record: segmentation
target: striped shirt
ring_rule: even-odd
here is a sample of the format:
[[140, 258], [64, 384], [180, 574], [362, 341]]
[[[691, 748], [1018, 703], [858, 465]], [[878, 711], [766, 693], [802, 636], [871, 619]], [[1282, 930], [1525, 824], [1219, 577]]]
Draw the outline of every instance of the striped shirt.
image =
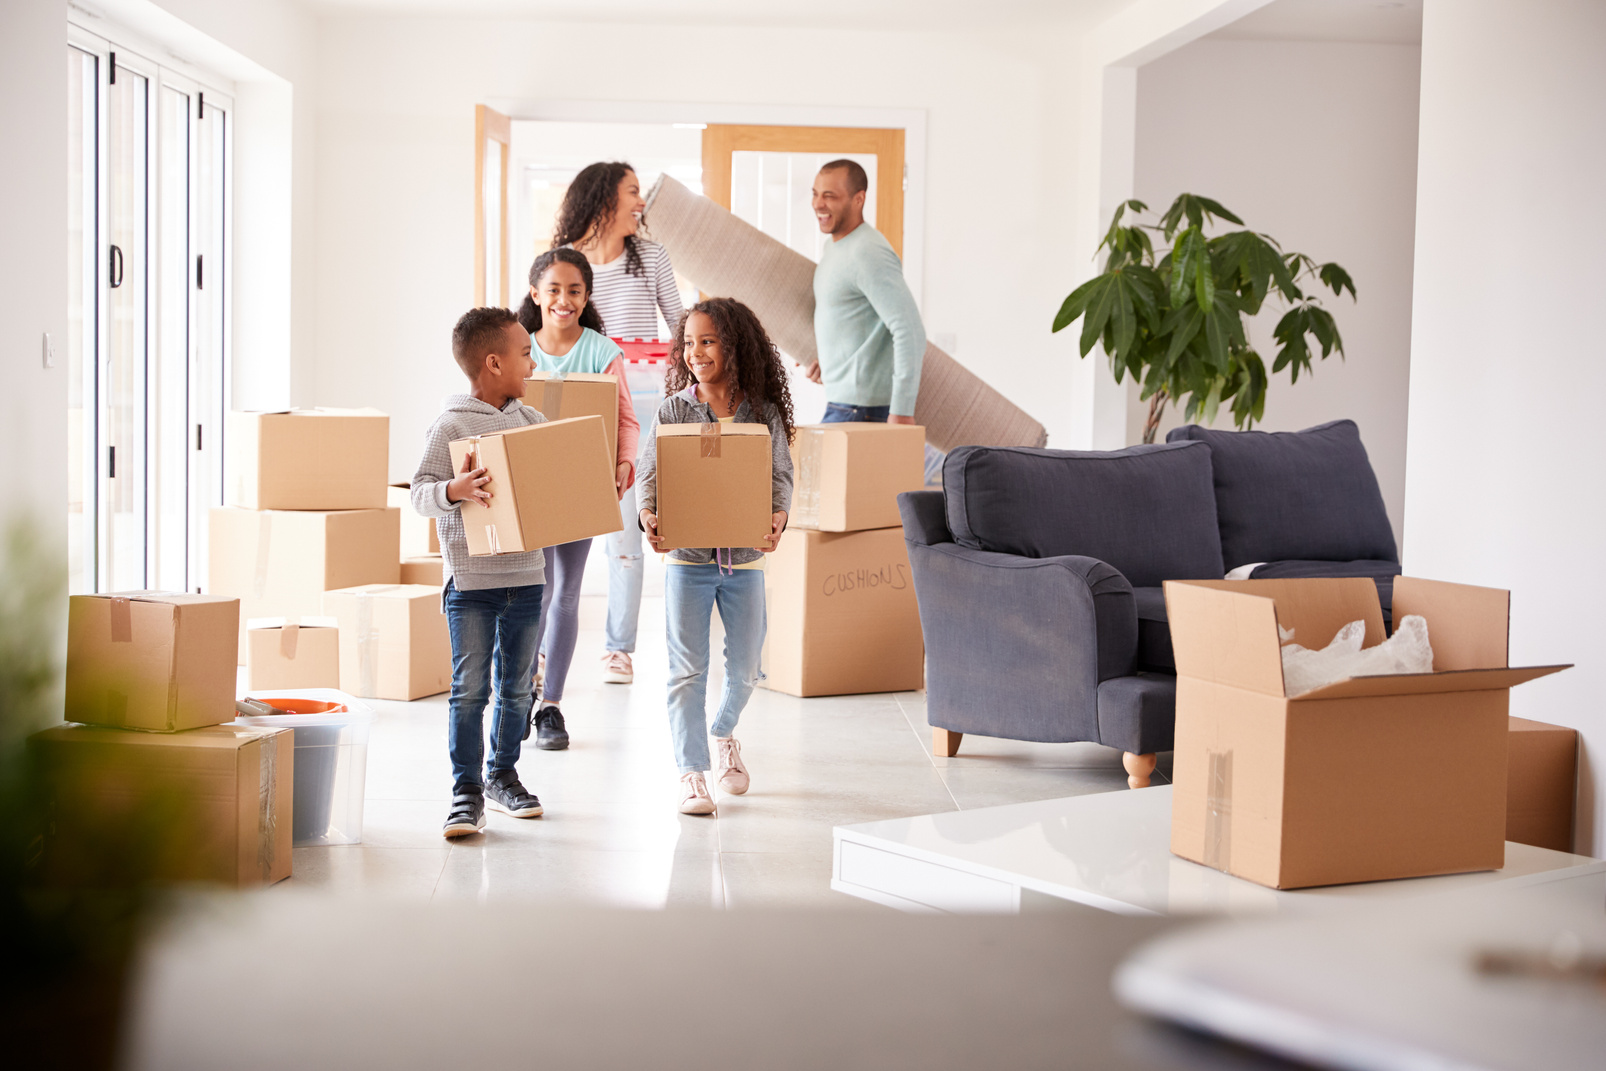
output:
[[628, 252], [605, 264], [592, 264], [593, 284], [591, 303], [602, 318], [605, 335], [626, 339], [655, 339], [660, 337], [658, 315], [661, 311], [669, 333], [675, 330], [684, 311], [669, 256], [661, 245], [638, 237], [635, 241], [641, 258], [643, 275], [632, 274], [627, 268]]

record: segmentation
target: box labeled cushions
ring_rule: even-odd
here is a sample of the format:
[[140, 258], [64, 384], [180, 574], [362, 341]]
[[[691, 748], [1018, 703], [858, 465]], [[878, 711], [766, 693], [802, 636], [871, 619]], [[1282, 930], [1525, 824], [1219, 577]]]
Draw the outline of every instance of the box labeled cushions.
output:
[[72, 721], [129, 729], [169, 732], [232, 721], [240, 615], [238, 599], [225, 596], [132, 592], [117, 594], [73, 596], [69, 602], [65, 716]]
[[776, 551], [766, 558], [767, 631], [764, 657], [765, 687], [801, 697], [919, 689], [924, 684], [924, 650], [916, 596], [901, 527], [838, 534], [798, 529], [785, 532]]
[[476, 452], [479, 466], [486, 468], [491, 481], [485, 486], [493, 495], [489, 507], [466, 501], [460, 508], [470, 555], [530, 551], [621, 530], [621, 520], [614, 480], [615, 467], [600, 417], [588, 416], [533, 425], [449, 443], [454, 472], [461, 472], [465, 457]]
[[1373, 582], [1366, 578], [1228, 581], [1168, 581], [1164, 588], [1178, 675], [1171, 850], [1180, 856], [1274, 888], [1291, 888], [1494, 869], [1504, 866], [1509, 688], [1566, 667], [1506, 668], [1509, 595], [1503, 591], [1400, 577], [1393, 590], [1395, 621], [1414, 614], [1426, 619], [1434, 672], [1348, 678], [1290, 698], [1285, 691], [1278, 627], [1294, 629], [1293, 643], [1322, 649], [1348, 621], [1365, 621], [1365, 648], [1384, 640], [1381, 610]]
[[254, 689], [336, 688], [339, 683], [339, 643], [336, 622], [329, 618], [308, 618], [293, 622], [280, 618], [249, 621], [247, 631], [247, 688]]
[[[31, 738], [53, 792], [56, 833], [68, 857], [105, 849], [142, 853], [157, 879], [169, 881], [206, 881], [241, 887], [274, 883], [291, 874], [294, 731], [221, 725], [168, 734], [132, 733], [71, 723], [40, 732]], [[161, 820], [159, 830], [135, 825], [144, 842], [130, 845], [128, 822]]]
[[772, 484], [773, 460], [768, 426], [754, 423], [658, 424], [656, 435], [657, 467], [657, 515], [665, 549], [757, 547], [767, 538], [772, 524]]
[[441, 592], [438, 587], [418, 585], [375, 585], [328, 592], [323, 599], [326, 611], [338, 619], [340, 640], [340, 689], [360, 697], [408, 701], [450, 690], [452, 671], [452, 653], [447, 621], [441, 606]]
[[919, 426], [876, 423], [831, 423], [799, 427], [793, 449], [796, 483], [788, 526], [840, 532], [899, 526], [900, 519], [896, 497], [900, 492], [920, 490], [924, 485], [925, 429]]
[[249, 509], [332, 510], [382, 508], [387, 502], [389, 416], [370, 409], [309, 409], [268, 413], [230, 412], [227, 420], [228, 504]]
[[541, 412], [549, 422], [593, 415], [602, 418], [610, 460], [617, 458], [617, 441], [619, 382], [612, 374], [574, 373], [553, 373], [538, 371], [526, 383], [525, 403]]

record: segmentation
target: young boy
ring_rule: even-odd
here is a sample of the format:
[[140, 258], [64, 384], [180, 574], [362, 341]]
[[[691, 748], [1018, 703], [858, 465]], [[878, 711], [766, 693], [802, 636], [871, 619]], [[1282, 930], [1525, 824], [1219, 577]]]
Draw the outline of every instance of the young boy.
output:
[[[544, 575], [542, 550], [470, 558], [460, 511], [484, 508], [496, 490], [472, 456], [454, 473], [448, 445], [451, 441], [545, 422], [542, 414], [521, 404], [525, 380], [532, 374], [531, 339], [511, 311], [500, 308], [475, 308], [464, 314], [453, 329], [452, 354], [469, 381], [470, 392], [446, 397], [441, 414], [428, 431], [424, 454], [411, 483], [412, 505], [419, 514], [435, 518], [448, 578], [442, 595], [454, 653], [448, 743], [454, 779], [452, 805], [442, 833], [449, 839], [482, 831], [486, 799], [515, 818], [535, 818], [544, 812], [538, 799], [521, 785], [515, 767], [528, 732], [533, 704], [532, 685]], [[490, 764], [484, 765], [483, 715], [492, 693], [493, 665], [495, 703]]]

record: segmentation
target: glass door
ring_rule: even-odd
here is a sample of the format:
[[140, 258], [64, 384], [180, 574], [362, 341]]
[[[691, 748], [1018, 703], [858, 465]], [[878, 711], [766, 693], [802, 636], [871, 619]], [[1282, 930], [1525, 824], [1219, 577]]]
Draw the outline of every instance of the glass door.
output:
[[97, 230], [99, 186], [98, 91], [100, 57], [69, 46], [67, 72], [68, 94], [68, 327], [66, 343], [68, 382], [67, 440], [68, 559], [70, 592], [81, 593], [96, 590], [98, 546], [96, 531], [98, 481], [96, 403], [95, 395], [99, 316], [98, 302], [102, 244]]
[[191, 156], [193, 189], [191, 225], [192, 265], [186, 282], [190, 287], [192, 316], [189, 370], [189, 459], [190, 587], [197, 588], [207, 574], [206, 537], [208, 510], [224, 503], [224, 422], [229, 388], [227, 340], [229, 327], [227, 293], [231, 285], [229, 233], [230, 209], [227, 195], [230, 167], [228, 150], [230, 102], [216, 94], [200, 93], [195, 113], [194, 148]]

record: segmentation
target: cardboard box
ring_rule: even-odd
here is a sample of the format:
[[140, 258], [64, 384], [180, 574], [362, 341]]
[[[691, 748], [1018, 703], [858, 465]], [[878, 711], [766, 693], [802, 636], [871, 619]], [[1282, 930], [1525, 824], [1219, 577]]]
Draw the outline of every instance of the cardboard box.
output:
[[1506, 840], [1567, 852], [1573, 852], [1577, 777], [1578, 733], [1574, 729], [1511, 716], [1509, 720]]
[[[298, 620], [322, 615], [324, 591], [366, 584], [395, 584], [400, 578], [399, 509], [347, 511], [252, 511], [227, 507], [210, 510], [209, 591], [239, 598], [242, 619], [277, 617]], [[247, 663], [244, 634], [238, 644], [237, 663]]]
[[221, 725], [170, 734], [144, 734], [68, 723], [37, 734], [30, 740], [53, 789], [56, 836], [67, 857], [91, 855], [113, 841], [118, 852], [136, 852], [159, 880], [217, 882], [233, 886], [271, 884], [291, 875], [294, 730]]
[[901, 527], [839, 534], [789, 529], [766, 560], [766, 633], [763, 687], [802, 697], [920, 689], [924, 682], [924, 647], [917, 602]]
[[400, 552], [403, 559], [441, 553], [434, 519], [422, 516], [412, 507], [410, 484], [391, 484], [387, 489], [387, 506], [400, 510]]
[[658, 424], [656, 435], [657, 463], [656, 475], [659, 528], [666, 548], [734, 548], [757, 547], [767, 538], [772, 524], [773, 461], [769, 431], [766, 425], [750, 423]]
[[338, 619], [340, 639], [340, 689], [360, 697], [408, 701], [450, 690], [452, 674], [452, 650], [447, 621], [442, 609], [440, 588], [420, 585], [375, 585], [328, 592], [324, 598], [326, 610]]
[[388, 472], [389, 417], [375, 410], [309, 409], [264, 413], [230, 411], [226, 425], [226, 449], [229, 478], [226, 504], [249, 509], [332, 510], [381, 508], [386, 505]]
[[1297, 643], [1322, 648], [1347, 621], [1366, 621], [1365, 647], [1384, 639], [1381, 612], [1373, 582], [1364, 578], [1243, 581], [1167, 581], [1164, 591], [1178, 673], [1171, 850], [1177, 855], [1279, 889], [1496, 869], [1504, 865], [1509, 688], [1566, 667], [1506, 668], [1509, 595], [1503, 591], [1400, 577], [1392, 590], [1395, 620], [1415, 613], [1425, 617], [1434, 654], [1433, 673], [1349, 678], [1290, 699], [1285, 697], [1278, 626], [1294, 628]]
[[571, 373], [551, 373], [538, 371], [526, 383], [525, 404], [535, 408], [551, 421], [594, 415], [602, 419], [608, 447], [608, 457], [617, 463], [617, 444], [619, 380], [611, 374]]
[[65, 716], [74, 722], [169, 733], [233, 720], [240, 607], [239, 599], [210, 595], [129, 592], [70, 597], [65, 702]]
[[479, 466], [487, 469], [493, 498], [488, 508], [467, 503], [460, 510], [470, 554], [478, 556], [534, 550], [619, 531], [622, 526], [614, 475], [615, 466], [607, 445], [600, 416], [552, 421], [449, 443], [454, 471], [460, 471], [469, 452], [477, 450]]
[[339, 641], [337, 623], [333, 618], [314, 617], [293, 621], [282, 618], [258, 619], [247, 622], [247, 687], [252, 690], [271, 689], [339, 688]]
[[445, 584], [444, 561], [440, 554], [404, 558], [401, 564], [400, 583], [407, 585], [429, 585], [439, 588]]
[[788, 526], [841, 532], [901, 526], [897, 494], [924, 489], [925, 428], [919, 426], [878, 423], [830, 423], [799, 427], [792, 449], [796, 482]]

